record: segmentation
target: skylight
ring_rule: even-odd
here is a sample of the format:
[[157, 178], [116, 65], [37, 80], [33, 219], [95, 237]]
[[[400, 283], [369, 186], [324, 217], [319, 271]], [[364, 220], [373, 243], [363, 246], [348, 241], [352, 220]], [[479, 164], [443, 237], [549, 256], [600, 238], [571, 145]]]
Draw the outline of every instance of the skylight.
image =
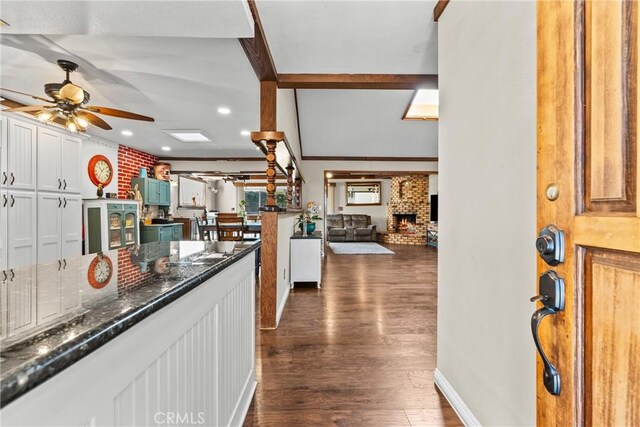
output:
[[183, 142], [212, 142], [212, 140], [204, 131], [200, 130], [164, 130], [164, 132], [177, 139]]
[[437, 89], [421, 89], [416, 91], [413, 98], [404, 115], [402, 120], [438, 120], [439, 114], [439, 95]]

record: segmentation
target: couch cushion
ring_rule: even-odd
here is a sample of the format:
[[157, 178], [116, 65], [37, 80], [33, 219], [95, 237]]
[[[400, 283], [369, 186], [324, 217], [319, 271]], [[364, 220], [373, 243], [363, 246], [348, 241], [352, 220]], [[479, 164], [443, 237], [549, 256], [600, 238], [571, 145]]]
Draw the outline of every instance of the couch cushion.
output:
[[372, 230], [368, 228], [356, 228], [354, 229], [354, 233], [356, 236], [363, 235], [370, 235], [372, 234]]
[[352, 225], [355, 228], [367, 228], [368, 225], [370, 225], [370, 216], [366, 215], [351, 215], [351, 219]]
[[346, 229], [344, 228], [333, 228], [328, 230], [328, 234], [332, 236], [345, 236], [346, 234]]
[[345, 228], [344, 217], [342, 214], [328, 214], [326, 217], [327, 224], [327, 228], [329, 229], [334, 228]]

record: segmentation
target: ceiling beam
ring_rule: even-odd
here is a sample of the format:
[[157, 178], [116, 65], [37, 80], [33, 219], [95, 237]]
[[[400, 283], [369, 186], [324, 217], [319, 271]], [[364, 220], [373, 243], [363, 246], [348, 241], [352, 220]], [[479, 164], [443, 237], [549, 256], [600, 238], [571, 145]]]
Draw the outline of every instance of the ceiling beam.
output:
[[264, 157], [185, 157], [174, 156], [170, 157], [160, 157], [158, 161], [264, 161]]
[[278, 87], [288, 89], [372, 89], [395, 90], [413, 90], [421, 88], [437, 88], [438, 82], [438, 75], [406, 74], [278, 74]]
[[434, 22], [438, 22], [439, 19], [442, 14], [448, 5], [450, 0], [439, 0], [434, 8], [433, 14], [433, 18]]
[[254, 38], [240, 38], [238, 39], [248, 59], [254, 70], [259, 81], [269, 80], [273, 81], [277, 81], [277, 72], [266, 38], [256, 5], [254, 0], [247, 0], [254, 20]]
[[415, 162], [437, 162], [439, 157], [369, 157], [347, 156], [303, 156], [302, 159], [306, 161], [306, 160], [317, 161], [385, 161], [408, 162], [410, 161]]

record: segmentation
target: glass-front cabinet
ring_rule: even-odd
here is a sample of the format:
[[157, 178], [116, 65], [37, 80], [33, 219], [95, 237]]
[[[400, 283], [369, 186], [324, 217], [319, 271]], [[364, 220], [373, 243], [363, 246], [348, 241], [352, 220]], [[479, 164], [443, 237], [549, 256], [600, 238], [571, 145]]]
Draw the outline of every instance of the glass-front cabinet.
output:
[[123, 213], [119, 212], [109, 212], [109, 249], [114, 249], [122, 247], [122, 222]]
[[101, 252], [137, 244], [140, 242], [139, 232], [138, 205], [137, 201], [113, 199], [92, 199], [83, 201], [85, 236], [85, 254]]
[[126, 212], [125, 215], [124, 240], [124, 244], [128, 246], [136, 244], [136, 214], [132, 212]]

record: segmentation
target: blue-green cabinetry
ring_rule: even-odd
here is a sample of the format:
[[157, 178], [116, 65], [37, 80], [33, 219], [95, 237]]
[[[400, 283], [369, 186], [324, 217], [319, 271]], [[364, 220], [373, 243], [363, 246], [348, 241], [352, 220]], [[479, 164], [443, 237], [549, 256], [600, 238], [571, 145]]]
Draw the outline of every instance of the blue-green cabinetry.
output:
[[170, 183], [169, 181], [159, 180], [151, 178], [133, 178], [131, 181], [131, 186], [132, 188], [137, 184], [142, 195], [144, 205], [170, 206], [171, 202], [171, 196]]
[[152, 225], [141, 225], [141, 243], [146, 243], [158, 241], [177, 241], [182, 240], [182, 224], [156, 224]]

